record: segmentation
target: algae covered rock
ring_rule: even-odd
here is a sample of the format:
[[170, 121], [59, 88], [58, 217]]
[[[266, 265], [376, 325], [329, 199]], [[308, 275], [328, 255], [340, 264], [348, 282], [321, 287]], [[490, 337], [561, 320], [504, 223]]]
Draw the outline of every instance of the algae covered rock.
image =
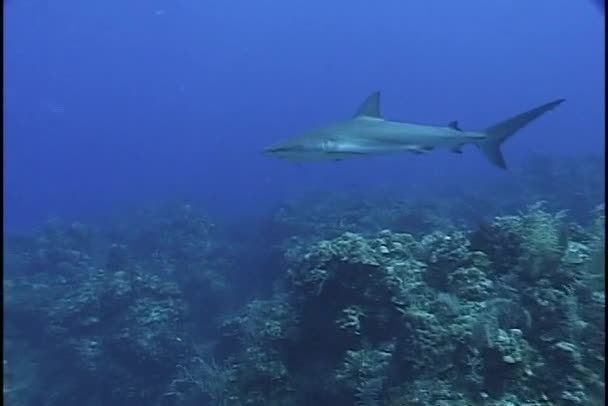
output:
[[568, 245], [568, 236], [564, 221], [564, 213], [560, 212], [553, 214], [545, 211], [543, 203], [541, 202], [530, 206], [518, 216], [507, 216], [494, 218], [493, 222], [484, 224], [472, 234], [473, 247], [487, 254], [490, 259], [495, 270], [502, 273], [514, 273], [523, 279], [534, 281], [554, 274], [555, 270], [559, 269], [560, 262]]

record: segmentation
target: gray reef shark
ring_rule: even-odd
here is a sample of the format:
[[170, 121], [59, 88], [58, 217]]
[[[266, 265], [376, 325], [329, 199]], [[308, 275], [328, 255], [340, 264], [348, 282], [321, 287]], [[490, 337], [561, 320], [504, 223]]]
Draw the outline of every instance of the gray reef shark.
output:
[[437, 148], [445, 148], [460, 154], [465, 144], [474, 144], [479, 147], [488, 160], [502, 169], [506, 169], [506, 164], [500, 148], [503, 142], [519, 130], [548, 111], [553, 109], [562, 103], [565, 99], [558, 99], [534, 108], [480, 131], [463, 131], [455, 120], [444, 126], [425, 125], [385, 120], [380, 113], [380, 92], [374, 92], [366, 98], [352, 119], [320, 127], [304, 134], [270, 146], [264, 150], [265, 154], [278, 158], [298, 162], [332, 160], [342, 160], [347, 158], [362, 157], [398, 152], [425, 153]]

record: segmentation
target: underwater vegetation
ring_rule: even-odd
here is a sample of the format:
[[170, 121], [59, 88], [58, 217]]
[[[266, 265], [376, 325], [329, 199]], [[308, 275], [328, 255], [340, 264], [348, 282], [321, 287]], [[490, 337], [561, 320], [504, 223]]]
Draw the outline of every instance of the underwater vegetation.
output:
[[310, 196], [281, 205], [254, 228], [234, 233], [193, 206], [178, 205], [137, 213], [103, 226], [51, 221], [33, 233], [5, 236], [5, 274], [4, 399], [10, 405], [202, 405], [219, 406], [298, 405], [416, 406], [599, 405], [605, 404], [605, 214], [602, 188], [585, 170], [570, 171], [561, 184], [590, 192], [571, 209], [571, 188], [545, 190], [533, 186], [547, 184], [526, 173], [517, 176], [533, 179], [517, 186], [528, 194], [487, 194], [455, 196], [451, 199], [410, 199], [392, 196], [361, 198], [345, 195]]

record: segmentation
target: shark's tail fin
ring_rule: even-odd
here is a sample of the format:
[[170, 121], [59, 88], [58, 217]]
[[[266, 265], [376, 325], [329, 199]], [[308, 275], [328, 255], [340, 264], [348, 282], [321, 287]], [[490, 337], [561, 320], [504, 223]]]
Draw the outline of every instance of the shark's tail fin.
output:
[[566, 99], [558, 99], [542, 105], [501, 122], [486, 129], [484, 133], [488, 136], [483, 140], [478, 142], [478, 146], [490, 162], [503, 169], [507, 168], [505, 161], [500, 148], [503, 142], [522, 128], [545, 113], [561, 104]]

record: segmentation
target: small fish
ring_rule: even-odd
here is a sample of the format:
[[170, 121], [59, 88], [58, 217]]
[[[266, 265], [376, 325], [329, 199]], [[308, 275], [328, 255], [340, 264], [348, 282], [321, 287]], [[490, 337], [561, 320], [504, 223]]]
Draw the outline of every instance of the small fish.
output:
[[382, 116], [380, 110], [380, 92], [374, 92], [365, 99], [352, 119], [327, 125], [290, 139], [267, 147], [263, 153], [273, 157], [298, 162], [332, 160], [340, 160], [356, 157], [364, 157], [390, 153], [405, 152], [423, 154], [438, 148], [446, 148], [456, 153], [461, 153], [463, 145], [472, 144], [478, 146], [487, 159], [499, 168], [506, 169], [507, 165], [500, 148], [505, 141], [519, 130], [545, 113], [560, 105], [565, 99], [558, 99], [542, 105], [510, 118], [481, 131], [463, 131], [455, 120], [444, 126], [425, 125], [386, 120]]

